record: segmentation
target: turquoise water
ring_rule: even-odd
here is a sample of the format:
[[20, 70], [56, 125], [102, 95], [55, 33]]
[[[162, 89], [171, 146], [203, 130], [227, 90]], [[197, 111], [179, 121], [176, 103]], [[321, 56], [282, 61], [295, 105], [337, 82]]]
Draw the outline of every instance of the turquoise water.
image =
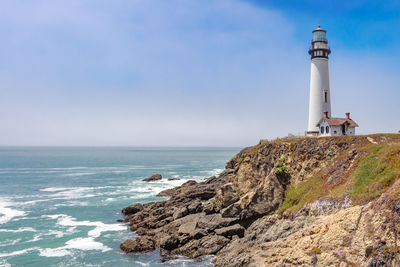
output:
[[[223, 171], [225, 163], [240, 149], [228, 148], [50, 148], [0, 148], [0, 266], [186, 266], [209, 266], [212, 258], [207, 258], [201, 264], [182, 258], [166, 263], [161, 263], [158, 251], [146, 254], [126, 255], [120, 251], [119, 244], [128, 238], [133, 238], [134, 234], [128, 231], [127, 226], [115, 221], [122, 218], [120, 211], [122, 207], [137, 202], [145, 203], [162, 199], [154, 196], [160, 191], [180, 184], [191, 179], [199, 181]], [[159, 182], [145, 183], [140, 180], [156, 173], [160, 173], [165, 177], [180, 177], [179, 181], [168, 181], [164, 179]]]

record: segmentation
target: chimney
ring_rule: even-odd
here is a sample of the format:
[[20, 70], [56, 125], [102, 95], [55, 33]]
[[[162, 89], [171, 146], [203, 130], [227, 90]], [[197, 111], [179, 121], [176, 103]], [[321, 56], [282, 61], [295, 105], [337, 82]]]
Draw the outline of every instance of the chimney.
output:
[[328, 111], [324, 111], [324, 119], [328, 119], [329, 118], [328, 115]]
[[350, 113], [348, 112], [344, 113], [346, 114], [346, 119], [350, 119]]

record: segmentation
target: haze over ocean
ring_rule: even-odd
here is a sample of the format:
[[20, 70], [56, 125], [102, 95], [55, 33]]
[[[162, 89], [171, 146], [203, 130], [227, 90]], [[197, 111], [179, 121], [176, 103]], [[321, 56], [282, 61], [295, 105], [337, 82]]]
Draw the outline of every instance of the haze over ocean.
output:
[[[235, 148], [24, 148], [0, 148], [0, 266], [182, 266], [206, 266], [210, 261], [195, 263], [182, 258], [161, 265], [159, 252], [133, 256], [125, 255], [119, 248], [119, 244], [129, 237], [134, 237], [125, 224], [116, 222], [117, 219], [122, 219], [121, 208], [136, 202], [143, 203], [166, 199], [154, 197], [157, 193], [164, 189], [179, 185], [190, 179], [200, 181], [222, 171], [227, 160], [233, 156], [239, 149]], [[155, 173], [160, 173], [165, 177], [180, 177], [178, 181], [143, 182], [140, 180]]]

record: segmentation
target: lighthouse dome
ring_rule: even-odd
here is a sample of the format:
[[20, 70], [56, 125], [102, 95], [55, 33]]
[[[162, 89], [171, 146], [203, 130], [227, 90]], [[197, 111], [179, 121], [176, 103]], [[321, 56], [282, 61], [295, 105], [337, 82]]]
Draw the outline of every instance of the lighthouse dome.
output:
[[321, 31], [326, 32], [326, 30], [325, 30], [320, 27], [320, 25], [318, 25], [318, 26], [313, 32], [313, 33], [317, 31]]

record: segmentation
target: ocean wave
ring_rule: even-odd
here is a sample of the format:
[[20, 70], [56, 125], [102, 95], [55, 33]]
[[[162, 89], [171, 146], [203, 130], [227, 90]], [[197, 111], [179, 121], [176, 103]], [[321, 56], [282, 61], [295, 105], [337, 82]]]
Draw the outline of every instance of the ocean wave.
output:
[[150, 264], [149, 263], [145, 263], [140, 261], [135, 261], [134, 263], [139, 265], [142, 266], [150, 266]]
[[87, 198], [96, 196], [97, 195], [90, 193], [90, 194], [88, 193], [92, 191], [96, 188], [90, 187], [75, 187], [57, 188], [61, 190], [59, 190], [58, 191], [56, 187], [52, 188], [47, 189], [49, 190], [54, 190], [52, 191], [47, 191], [50, 192], [54, 192], [56, 193], [52, 194], [48, 196], [51, 197], [55, 199], [72, 199]]
[[8, 222], [14, 218], [14, 217], [18, 217], [26, 215], [26, 212], [10, 208], [10, 206], [14, 206], [17, 204], [15, 203], [3, 198], [4, 199], [0, 199], [0, 215], [2, 214], [4, 216], [0, 216], [0, 220], [0, 224], [4, 224]]
[[40, 191], [49, 192], [55, 192], [69, 190], [74, 189], [71, 187], [50, 187], [46, 188], [40, 189]]
[[79, 173], [71, 173], [63, 174], [64, 177], [71, 177], [84, 176], [93, 175], [97, 173], [91, 172], [81, 172]]
[[74, 218], [68, 215], [62, 214], [55, 214], [53, 215], [42, 215], [43, 218], [57, 219], [57, 224], [61, 226], [70, 226], [74, 227], [85, 226], [92, 226], [95, 228], [88, 232], [88, 237], [82, 238], [78, 238], [72, 239], [66, 242], [64, 246], [56, 248], [49, 248], [41, 249], [39, 255], [46, 257], [62, 257], [71, 254], [71, 249], [86, 250], [99, 250], [105, 252], [112, 249], [108, 247], [102, 243], [94, 240], [102, 235], [100, 233], [106, 232], [119, 231], [126, 230], [126, 226], [122, 224], [106, 224], [102, 222], [98, 221], [78, 221]]
[[15, 230], [11, 229], [0, 229], [0, 232], [18, 233], [21, 232], [36, 232], [36, 229], [35, 229], [31, 227], [21, 227], [23, 228], [19, 228]]
[[17, 244], [20, 240], [21, 242], [21, 238], [17, 238], [19, 239], [7, 239], [3, 241], [0, 242], [0, 247], [5, 246], [11, 246]]
[[11, 266], [6, 260], [2, 259], [1, 261], [0, 259], [0, 266], [7, 267], [11, 267]]
[[37, 247], [31, 247], [33, 248], [28, 248], [23, 250], [15, 251], [8, 253], [0, 253], [0, 258], [4, 257], [8, 257], [13, 256], [25, 254], [31, 251], [38, 250], [41, 248]]

